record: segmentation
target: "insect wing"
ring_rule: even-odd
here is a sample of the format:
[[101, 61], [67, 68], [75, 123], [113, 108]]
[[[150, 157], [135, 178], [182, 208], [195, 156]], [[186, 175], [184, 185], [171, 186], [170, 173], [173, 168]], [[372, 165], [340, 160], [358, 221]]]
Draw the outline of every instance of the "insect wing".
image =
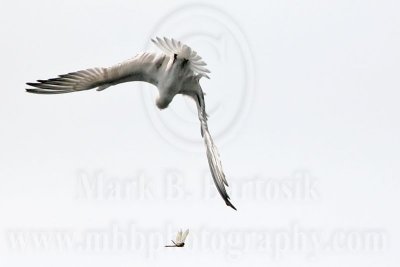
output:
[[184, 243], [189, 233], [189, 229], [188, 229], [183, 233], [181, 242]]
[[181, 243], [182, 241], [181, 242], [182, 238], [182, 230], [180, 230], [177, 234], [175, 241], [177, 244]]

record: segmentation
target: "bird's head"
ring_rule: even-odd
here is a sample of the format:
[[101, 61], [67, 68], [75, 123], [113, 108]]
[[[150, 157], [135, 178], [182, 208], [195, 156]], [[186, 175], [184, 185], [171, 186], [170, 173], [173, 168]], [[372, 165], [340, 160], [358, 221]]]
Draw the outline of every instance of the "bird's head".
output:
[[158, 96], [156, 99], [156, 106], [160, 109], [164, 109], [168, 107], [171, 102], [173, 97], [172, 98], [168, 97], [164, 97]]

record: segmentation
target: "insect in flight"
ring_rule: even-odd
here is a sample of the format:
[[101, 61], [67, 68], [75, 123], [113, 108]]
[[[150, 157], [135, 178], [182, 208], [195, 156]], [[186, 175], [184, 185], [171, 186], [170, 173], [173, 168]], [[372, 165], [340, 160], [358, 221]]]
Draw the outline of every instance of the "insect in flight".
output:
[[189, 229], [185, 230], [187, 231], [183, 232], [183, 234], [181, 229], [177, 234], [175, 241], [173, 240], [171, 240], [174, 245], [167, 245], [164, 247], [184, 247], [186, 238], [189, 232]]

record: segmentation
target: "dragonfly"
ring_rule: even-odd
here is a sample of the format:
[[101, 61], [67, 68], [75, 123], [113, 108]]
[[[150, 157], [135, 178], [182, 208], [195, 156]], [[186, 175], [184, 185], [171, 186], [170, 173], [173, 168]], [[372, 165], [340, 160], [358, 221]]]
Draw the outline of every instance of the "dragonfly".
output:
[[173, 240], [171, 240], [174, 245], [167, 245], [164, 247], [184, 247], [186, 238], [187, 237], [189, 233], [189, 229], [185, 230], [187, 231], [183, 232], [183, 234], [181, 229], [177, 234], [175, 241]]
[[44, 80], [37, 80], [37, 82], [28, 82], [26, 91], [30, 93], [51, 95], [78, 92], [97, 88], [98, 92], [118, 84], [128, 82], [138, 81], [150, 83], [158, 88], [158, 94], [155, 103], [160, 110], [167, 108], [175, 96], [179, 94], [188, 96], [196, 103], [200, 125], [200, 131], [206, 147], [206, 153], [211, 174], [214, 182], [219, 193], [225, 202], [226, 205], [236, 210], [230, 199], [226, 189], [228, 185], [222, 166], [219, 153], [209, 131], [207, 122], [208, 118], [205, 107], [204, 93], [199, 82], [202, 77], [209, 78], [210, 71], [206, 68], [206, 64], [198, 54], [191, 48], [187, 45], [174, 39], [156, 37], [152, 41], [162, 52], [161, 54], [157, 53], [149, 52], [140, 53], [133, 58], [109, 67], [99, 67], [82, 70], [60, 75], [58, 77]]

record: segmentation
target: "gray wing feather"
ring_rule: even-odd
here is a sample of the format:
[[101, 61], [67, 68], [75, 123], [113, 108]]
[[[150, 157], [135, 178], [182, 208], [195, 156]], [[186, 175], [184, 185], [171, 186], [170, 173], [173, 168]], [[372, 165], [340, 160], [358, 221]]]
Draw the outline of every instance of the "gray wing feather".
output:
[[27, 83], [27, 85], [34, 87], [26, 90], [32, 93], [49, 94], [53, 94], [66, 93], [86, 90], [101, 86], [107, 81], [107, 69], [103, 68], [94, 68], [92, 69], [83, 70], [66, 74], [60, 75], [56, 78], [45, 80], [38, 80], [37, 83]]

